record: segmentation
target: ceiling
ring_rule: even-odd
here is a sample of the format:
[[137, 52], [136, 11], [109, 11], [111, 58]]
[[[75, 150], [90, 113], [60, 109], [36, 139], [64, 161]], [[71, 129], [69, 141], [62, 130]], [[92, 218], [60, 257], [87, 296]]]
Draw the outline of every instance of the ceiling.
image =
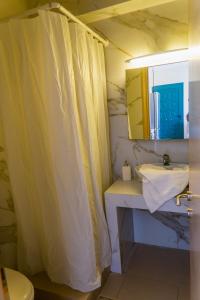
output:
[[[76, 15], [86, 14], [89, 12], [94, 12], [94, 14], [97, 14], [98, 10], [104, 8], [106, 14], [106, 8], [108, 11], [108, 15], [109, 17], [109, 12], [113, 5], [114, 6], [120, 4], [128, 5], [128, 2], [130, 2], [130, 10], [133, 5], [133, 1], [121, 0], [65, 0], [56, 0], [62, 5]], [[172, 0], [173, 2], [157, 6], [149, 9], [149, 11], [160, 16], [179, 21], [180, 22], [188, 23], [188, 4], [189, 0]], [[22, 0], [26, 1], [29, 8], [35, 7], [43, 4], [49, 2], [49, 0]], [[149, 0], [140, 0], [142, 4], [152, 2]], [[134, 0], [137, 2], [139, 0]], [[17, 1], [23, 1], [19, 0]]]
[[[85, 14], [92, 11], [93, 15], [97, 15], [98, 10], [104, 8], [105, 13], [107, 8], [109, 12], [113, 5], [116, 6], [120, 3], [127, 5], [129, 1], [115, 0], [83, 0], [85, 1], [77, 0], [58, 0], [61, 4], [69, 10], [76, 15]], [[153, 7], [148, 9], [149, 12], [156, 15], [184, 23], [188, 23], [188, 0], [175, 0], [173, 2]], [[4, 1], [0, 1], [0, 18], [3, 18], [20, 13], [28, 8], [32, 8], [45, 3], [49, 2], [49, 0], [8, 0]], [[110, 18], [113, 16], [108, 13], [106, 18]], [[148, 4], [148, 0], [142, 0], [142, 3], [146, 1]], [[139, 0], [135, 0], [136, 2]], [[130, 11], [131, 13], [131, 6]]]
[[166, 4], [151, 8], [148, 9], [148, 11], [152, 13], [160, 16], [163, 17], [184, 23], [188, 24], [189, 22], [189, 1], [187, 0], [176, 0], [176, 1]]

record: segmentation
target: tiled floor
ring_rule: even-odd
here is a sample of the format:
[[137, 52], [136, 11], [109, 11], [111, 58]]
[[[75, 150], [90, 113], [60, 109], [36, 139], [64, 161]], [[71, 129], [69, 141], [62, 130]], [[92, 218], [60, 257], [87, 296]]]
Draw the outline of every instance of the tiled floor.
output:
[[45, 273], [41, 273], [30, 278], [34, 286], [35, 292], [35, 300], [93, 300], [97, 297], [93, 297], [92, 293], [82, 293], [71, 288], [67, 286], [54, 283], [51, 282]]
[[[87, 293], [83, 293], [73, 289], [67, 286], [58, 284], [51, 282], [47, 275], [44, 273], [40, 273], [36, 275], [29, 278], [33, 284], [34, 286], [35, 291], [35, 295], [34, 300], [96, 300], [101, 290], [101, 288], [98, 289], [94, 291]], [[102, 281], [102, 285], [104, 286], [109, 274], [109, 270], [107, 269], [103, 272]]]
[[97, 300], [166, 300], [189, 300], [189, 254], [187, 251], [161, 248], [152, 246], [136, 245], [136, 247], [127, 270], [125, 274], [121, 275], [111, 273], [107, 282], [100, 295]]

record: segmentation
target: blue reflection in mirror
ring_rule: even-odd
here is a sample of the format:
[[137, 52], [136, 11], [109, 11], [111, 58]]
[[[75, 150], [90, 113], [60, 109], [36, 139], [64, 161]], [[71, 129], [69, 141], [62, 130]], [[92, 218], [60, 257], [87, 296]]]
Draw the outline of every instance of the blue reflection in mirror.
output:
[[157, 123], [156, 130], [157, 130], [156, 135], [156, 139], [184, 139], [184, 106], [183, 108], [184, 100], [184, 85], [183, 81], [178, 83], [168, 84], [153, 86], [152, 91], [154, 95], [160, 95], [157, 96], [159, 103], [157, 107], [158, 111], [156, 112], [160, 119], [159, 122], [159, 126]]

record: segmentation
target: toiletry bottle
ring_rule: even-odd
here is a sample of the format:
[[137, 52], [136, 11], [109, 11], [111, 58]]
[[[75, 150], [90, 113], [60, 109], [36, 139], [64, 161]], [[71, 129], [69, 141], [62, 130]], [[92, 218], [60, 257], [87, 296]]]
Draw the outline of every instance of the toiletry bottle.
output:
[[123, 181], [130, 181], [131, 179], [131, 167], [126, 160], [122, 168], [122, 177]]

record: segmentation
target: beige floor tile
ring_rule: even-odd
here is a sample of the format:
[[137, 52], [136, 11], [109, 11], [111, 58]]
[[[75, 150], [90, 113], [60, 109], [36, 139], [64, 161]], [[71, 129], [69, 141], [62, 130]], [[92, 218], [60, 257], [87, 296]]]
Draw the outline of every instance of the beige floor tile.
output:
[[130, 262], [126, 273], [122, 275], [111, 273], [104, 287], [101, 291], [99, 297], [97, 298], [98, 294], [90, 293], [81, 293], [65, 286], [51, 283], [46, 275], [43, 273], [31, 278], [37, 290], [37, 295], [36, 300], [92, 300], [96, 299], [101, 300], [189, 300], [189, 256], [188, 252], [179, 250], [159, 248], [157, 247], [142, 245], [137, 245]]
[[188, 284], [189, 280], [189, 254], [187, 251], [171, 249], [160, 248], [158, 247], [138, 245], [136, 250], [134, 253], [127, 271], [127, 274], [134, 275], [145, 278], [150, 279], [157, 280], [171, 284], [176, 285], [180, 285], [184, 283]]
[[125, 277], [125, 275], [121, 275], [113, 273], [111, 273], [107, 281], [98, 298], [98, 300], [107, 299], [117, 299], [117, 297], [119, 293], [121, 287], [124, 281]]
[[130, 276], [129, 274], [125, 280], [121, 289], [118, 296], [118, 300], [177, 300], [178, 296], [178, 288], [175, 286], [148, 279], [140, 278], [135, 277], [137, 276]]
[[[36, 275], [31, 277], [30, 279], [32, 282], [36, 291], [36, 296], [37, 294], [36, 300], [42, 300], [43, 296], [44, 298], [43, 300], [88, 300], [92, 299], [92, 294], [96, 292], [95, 291], [90, 293], [83, 293], [64, 285], [54, 283], [50, 281], [50, 280], [45, 273], [40, 273]], [[45, 297], [42, 295], [48, 295], [48, 297]], [[96, 296], [94, 299], [96, 299], [97, 295]]]
[[54, 294], [40, 290], [35, 289], [35, 291], [34, 300], [48, 300], [46, 299], [51, 300], [63, 300], [63, 298], [55, 294]]
[[190, 300], [190, 289], [189, 285], [183, 285], [185, 286], [181, 286], [179, 289], [179, 293], [178, 300]]

